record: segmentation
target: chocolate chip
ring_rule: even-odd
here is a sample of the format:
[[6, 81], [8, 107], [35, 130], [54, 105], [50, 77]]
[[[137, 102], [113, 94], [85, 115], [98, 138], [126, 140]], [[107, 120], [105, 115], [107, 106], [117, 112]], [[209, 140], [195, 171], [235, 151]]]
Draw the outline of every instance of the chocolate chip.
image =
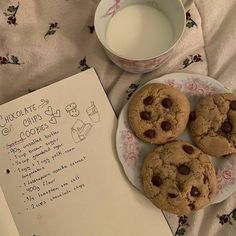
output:
[[187, 166], [183, 164], [178, 167], [178, 172], [183, 175], [189, 175], [190, 171], [190, 168]]
[[163, 121], [161, 124], [161, 128], [165, 131], [169, 131], [171, 128], [172, 127], [170, 122], [168, 121]]
[[230, 133], [232, 130], [232, 125], [227, 121], [223, 123], [221, 127], [221, 130], [225, 133]]
[[153, 186], [154, 184], [157, 188], [158, 187], [162, 185], [162, 181], [160, 177], [158, 176], [153, 176], [152, 179]]
[[171, 102], [173, 101], [168, 98], [166, 98], [162, 100], [162, 103], [163, 107], [168, 108], [170, 108], [171, 107], [173, 103]]
[[197, 187], [193, 186], [191, 190], [191, 196], [195, 197], [199, 197], [201, 194]]
[[148, 129], [150, 130], [146, 130], [144, 133], [144, 135], [148, 138], [154, 138], [156, 135], [156, 131], [152, 129]]
[[154, 97], [153, 96], [150, 96], [146, 97], [143, 101], [144, 105], [151, 105], [154, 101]]
[[178, 197], [178, 195], [174, 193], [168, 193], [168, 195], [170, 198], [174, 198]]
[[195, 210], [195, 205], [192, 203], [187, 206], [189, 206], [191, 210]]
[[194, 111], [190, 112], [189, 117], [190, 122], [191, 121], [195, 121], [197, 117], [196, 118], [196, 113], [197, 112]]
[[230, 107], [232, 110], [236, 110], [236, 100], [232, 101], [231, 100]]
[[193, 154], [194, 152], [194, 151], [193, 147], [188, 145], [184, 145], [183, 148], [184, 151], [189, 154]]
[[140, 112], [140, 116], [142, 120], [150, 120], [151, 118], [151, 112], [143, 111], [144, 112]]

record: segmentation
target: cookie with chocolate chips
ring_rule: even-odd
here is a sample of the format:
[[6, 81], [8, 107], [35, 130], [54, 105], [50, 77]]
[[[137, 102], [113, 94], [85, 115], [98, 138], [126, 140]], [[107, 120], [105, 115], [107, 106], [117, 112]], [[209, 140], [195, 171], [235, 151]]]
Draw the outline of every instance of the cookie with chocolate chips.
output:
[[141, 171], [143, 183], [143, 188], [146, 196], [160, 209], [179, 215], [185, 215], [202, 208], [209, 204], [215, 196], [217, 188], [217, 183], [215, 170], [207, 154], [203, 153], [200, 149], [184, 141], [176, 140], [159, 146], [152, 152], [148, 154], [144, 160]]
[[190, 132], [193, 139], [195, 143], [201, 150], [210, 155], [218, 157], [232, 154], [236, 153], [236, 94], [227, 93], [225, 94], [219, 94], [206, 97], [201, 100], [194, 111], [190, 113]]
[[178, 90], [163, 84], [155, 83], [146, 85], [134, 94], [129, 104], [128, 109], [128, 120], [131, 128], [137, 137], [146, 142], [156, 144], [162, 144], [167, 142], [173, 140], [183, 132], [187, 124], [190, 110], [189, 102], [186, 96]]

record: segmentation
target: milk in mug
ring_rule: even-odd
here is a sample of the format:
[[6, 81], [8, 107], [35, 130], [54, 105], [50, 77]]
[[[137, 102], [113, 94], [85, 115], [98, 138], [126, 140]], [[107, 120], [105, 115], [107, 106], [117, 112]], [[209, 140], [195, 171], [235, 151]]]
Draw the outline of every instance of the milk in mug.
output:
[[170, 21], [164, 13], [158, 9], [153, 7], [141, 4], [135, 4], [126, 7], [117, 12], [111, 19], [108, 25], [106, 33], [106, 39], [108, 47], [116, 53], [121, 56], [126, 58], [135, 59], [145, 59], [154, 57], [166, 51], [173, 45], [174, 41], [174, 31]]

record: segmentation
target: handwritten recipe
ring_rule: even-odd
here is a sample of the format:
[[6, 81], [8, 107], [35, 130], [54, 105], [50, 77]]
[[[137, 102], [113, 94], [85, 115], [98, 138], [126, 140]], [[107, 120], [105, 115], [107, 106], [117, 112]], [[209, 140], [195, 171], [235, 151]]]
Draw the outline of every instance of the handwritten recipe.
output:
[[[0, 185], [20, 236], [45, 236], [54, 235], [61, 236], [68, 235], [72, 236], [81, 235], [96, 236], [98, 231], [103, 235], [115, 235], [114, 231], [119, 235], [134, 235], [138, 232], [144, 232], [149, 224], [150, 217], [144, 220], [144, 228], [128, 227], [134, 223], [131, 215], [138, 216], [150, 212], [141, 203], [147, 199], [132, 190], [125, 180], [115, 155], [114, 142], [114, 135], [117, 119], [98, 78], [95, 71], [91, 69], [59, 82], [0, 106]], [[169, 230], [162, 214], [158, 213], [161, 218], [164, 230]], [[142, 199], [134, 202], [133, 195]], [[123, 230], [118, 230], [121, 224], [125, 226]], [[134, 208], [133, 213], [128, 208]], [[154, 210], [151, 214], [158, 214]]]
[[[75, 191], [81, 190], [86, 187], [78, 174], [71, 176], [69, 174], [74, 168], [78, 168], [81, 165], [86, 165], [86, 154], [81, 153], [81, 157], [74, 160], [70, 158], [71, 153], [80, 147], [77, 143], [85, 141], [90, 132], [93, 128], [94, 124], [100, 122], [100, 114], [93, 100], [85, 112], [88, 116], [86, 121], [78, 118], [80, 113], [75, 102], [71, 103], [65, 107], [65, 116], [69, 116], [76, 119], [73, 125], [69, 131], [72, 141], [69, 146], [64, 143], [64, 133], [57, 124], [62, 117], [63, 111], [56, 109], [49, 105], [49, 99], [41, 99], [41, 103], [37, 104], [32, 104], [5, 116], [0, 116], [1, 120], [2, 136], [10, 136], [13, 124], [20, 120], [22, 127], [22, 131], [20, 131], [15, 140], [6, 143], [4, 148], [8, 155], [11, 163], [11, 168], [6, 169], [6, 174], [11, 174], [12, 171], [17, 174], [22, 183], [18, 186], [22, 194], [22, 200], [25, 204], [25, 210], [34, 209], [56, 200]], [[61, 172], [68, 172], [67, 176], [70, 176], [68, 179], [64, 179], [61, 183], [57, 177]]]

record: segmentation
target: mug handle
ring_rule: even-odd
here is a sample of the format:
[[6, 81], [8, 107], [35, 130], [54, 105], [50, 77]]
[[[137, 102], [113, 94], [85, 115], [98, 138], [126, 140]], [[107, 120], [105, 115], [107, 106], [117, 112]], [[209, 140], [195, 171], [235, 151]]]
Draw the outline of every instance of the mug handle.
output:
[[187, 12], [188, 9], [189, 10], [191, 5], [193, 4], [194, 0], [188, 0], [183, 3], [183, 4]]

